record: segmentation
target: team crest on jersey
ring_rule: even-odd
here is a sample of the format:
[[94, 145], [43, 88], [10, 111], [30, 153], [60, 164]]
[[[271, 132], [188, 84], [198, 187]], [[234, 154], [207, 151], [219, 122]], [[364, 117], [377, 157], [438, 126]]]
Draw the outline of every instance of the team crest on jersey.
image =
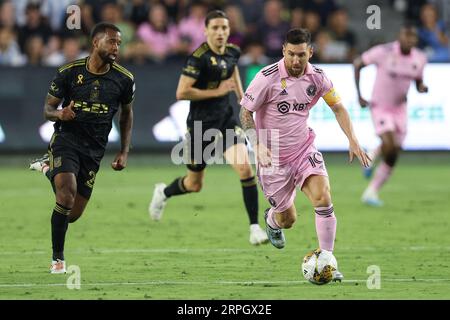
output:
[[51, 84], [51, 90], [54, 92], [60, 91], [59, 90], [57, 86], [53, 81]]
[[210, 57], [210, 58], [212, 65], [217, 65], [217, 61], [215, 57], [213, 56]]
[[94, 84], [91, 90], [90, 95], [90, 100], [93, 101], [98, 101], [100, 92], [99, 90], [99, 86], [98, 86]]
[[60, 167], [61, 165], [61, 157], [57, 157], [53, 159], [53, 167], [56, 168]]
[[313, 84], [311, 84], [307, 89], [306, 91], [307, 95], [311, 97], [315, 96], [317, 89], [315, 85]]

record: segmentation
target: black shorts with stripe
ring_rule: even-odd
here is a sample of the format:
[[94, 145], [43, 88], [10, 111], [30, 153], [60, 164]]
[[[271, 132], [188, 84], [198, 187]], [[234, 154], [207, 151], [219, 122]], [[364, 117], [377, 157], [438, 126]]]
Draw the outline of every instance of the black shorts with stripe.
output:
[[223, 156], [223, 153], [230, 147], [239, 143], [246, 143], [244, 131], [239, 127], [238, 123], [232, 114], [223, 118], [211, 121], [192, 120], [188, 119], [187, 124], [187, 129], [186, 142], [191, 164], [187, 164], [187, 168], [192, 171], [197, 172], [203, 171], [214, 156]]
[[65, 172], [70, 172], [75, 175], [77, 184], [77, 193], [88, 200], [92, 193], [96, 175], [99, 170], [100, 164], [102, 157], [92, 157], [81, 152], [67, 142], [61, 137], [57, 135], [54, 135], [49, 145], [48, 149], [50, 164], [50, 179], [54, 188], [54, 178], [57, 174]]

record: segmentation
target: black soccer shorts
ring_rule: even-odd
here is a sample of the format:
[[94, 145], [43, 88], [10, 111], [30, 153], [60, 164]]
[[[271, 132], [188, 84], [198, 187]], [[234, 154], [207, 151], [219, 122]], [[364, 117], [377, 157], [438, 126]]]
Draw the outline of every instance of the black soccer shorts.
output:
[[[206, 168], [208, 159], [209, 160], [216, 155], [223, 156], [223, 153], [230, 147], [239, 143], [245, 143], [245, 134], [238, 124], [234, 117], [232, 115], [213, 121], [201, 121], [201, 130], [199, 130], [199, 120], [196, 120], [196, 124], [190, 120], [187, 121], [187, 127], [186, 144], [190, 158], [191, 163], [186, 165], [188, 169], [195, 172], [201, 172]], [[202, 132], [199, 137], [196, 133]], [[215, 129], [211, 131], [207, 132], [210, 129]], [[197, 125], [197, 129], [193, 127]], [[205, 136], [205, 131], [208, 134]]]
[[97, 158], [91, 157], [81, 152], [72, 146], [65, 142], [60, 137], [56, 136], [50, 144], [48, 149], [50, 164], [50, 178], [53, 186], [54, 177], [59, 173], [68, 172], [75, 173], [77, 184], [77, 193], [87, 199], [89, 199], [92, 193], [96, 175], [99, 170], [101, 158]]

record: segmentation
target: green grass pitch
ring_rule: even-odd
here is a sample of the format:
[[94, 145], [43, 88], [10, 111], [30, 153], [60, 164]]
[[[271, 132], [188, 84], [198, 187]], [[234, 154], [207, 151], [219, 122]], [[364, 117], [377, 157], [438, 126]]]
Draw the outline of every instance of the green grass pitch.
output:
[[[238, 178], [229, 166], [208, 166], [204, 188], [201, 193], [171, 198], [161, 222], [150, 221], [147, 210], [154, 183], [162, 181], [168, 183], [185, 172], [185, 167], [155, 161], [153, 156], [130, 157], [128, 168], [122, 172], [113, 172], [109, 167], [110, 156], [105, 158], [97, 178], [93, 197], [83, 217], [69, 228], [66, 244], [66, 262], [80, 268], [81, 289], [70, 289], [65, 285], [71, 275], [49, 275], [48, 268], [51, 256], [50, 219], [54, 198], [48, 181], [40, 174], [28, 171], [25, 157], [12, 161], [7, 155], [0, 158], [0, 299], [450, 299], [450, 237], [449, 231], [450, 185], [449, 154], [402, 154], [395, 174], [380, 194], [386, 205], [380, 209], [364, 207], [358, 200], [367, 182], [362, 176], [358, 164], [349, 165], [345, 155], [325, 155], [331, 183], [333, 201], [338, 221], [335, 255], [345, 278], [344, 282], [318, 286], [306, 282], [300, 271], [301, 258], [310, 250], [317, 247], [313, 210], [302, 193], [297, 194], [296, 203], [299, 213], [298, 221], [292, 229], [286, 231], [287, 244], [284, 250], [276, 250], [270, 244], [253, 248], [248, 241], [248, 225]], [[381, 272], [381, 289], [369, 289], [367, 267], [377, 265]], [[268, 205], [260, 192], [260, 224], [263, 225], [262, 212]]]

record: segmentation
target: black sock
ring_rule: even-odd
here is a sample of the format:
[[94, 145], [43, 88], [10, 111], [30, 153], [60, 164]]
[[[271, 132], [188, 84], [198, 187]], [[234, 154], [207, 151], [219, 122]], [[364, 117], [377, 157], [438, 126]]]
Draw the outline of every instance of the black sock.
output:
[[68, 216], [71, 210], [57, 203], [56, 204], [51, 219], [52, 242], [53, 254], [53, 260], [58, 260], [56, 259], [64, 260], [64, 247], [65, 237], [68, 226]]
[[51, 182], [51, 171], [50, 173], [51, 170], [50, 169], [46, 171], [48, 172], [45, 173], [45, 175]]
[[247, 210], [248, 216], [251, 224], [258, 224], [258, 194], [256, 182], [254, 175], [253, 177], [246, 179], [241, 180], [242, 187], [245, 206]]
[[164, 193], [167, 198], [172, 197], [170, 196], [181, 195], [186, 193], [190, 193], [185, 189], [183, 182], [183, 181], [185, 177], [180, 177], [178, 178], [177, 178], [169, 185], [164, 189]]

